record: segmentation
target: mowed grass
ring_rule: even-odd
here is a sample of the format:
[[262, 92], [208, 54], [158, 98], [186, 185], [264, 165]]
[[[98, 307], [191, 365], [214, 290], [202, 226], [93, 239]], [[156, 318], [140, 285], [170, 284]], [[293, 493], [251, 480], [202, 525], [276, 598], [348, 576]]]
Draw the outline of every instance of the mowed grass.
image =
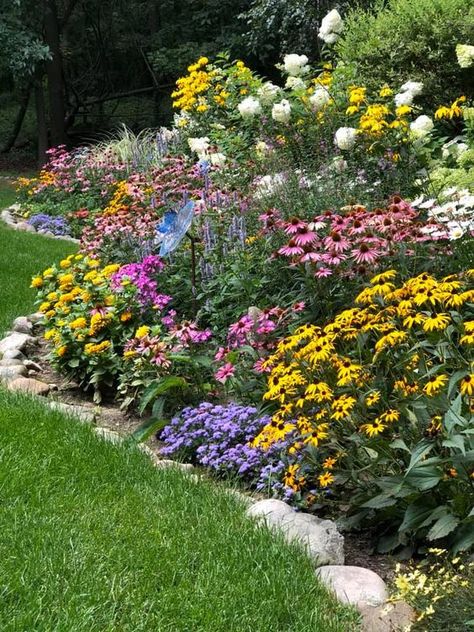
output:
[[39, 632], [149, 631], [166, 632], [342, 632], [358, 630], [357, 616], [339, 604], [317, 584], [310, 562], [298, 549], [286, 546], [265, 530], [256, 527], [244, 517], [244, 509], [237, 499], [209, 481], [195, 482], [178, 471], [158, 471], [134, 445], [113, 445], [95, 436], [91, 428], [43, 408], [39, 402], [0, 390], [0, 629], [4, 632], [25, 630]]
[[[52, 263], [76, 251], [76, 246], [68, 241], [52, 239], [22, 231], [17, 231], [7, 228], [4, 223], [0, 221], [0, 334], [9, 329], [14, 318], [20, 315], [26, 315], [34, 310], [35, 291], [29, 288], [32, 276], [46, 268]], [[5, 207], [0, 204], [0, 208]]]

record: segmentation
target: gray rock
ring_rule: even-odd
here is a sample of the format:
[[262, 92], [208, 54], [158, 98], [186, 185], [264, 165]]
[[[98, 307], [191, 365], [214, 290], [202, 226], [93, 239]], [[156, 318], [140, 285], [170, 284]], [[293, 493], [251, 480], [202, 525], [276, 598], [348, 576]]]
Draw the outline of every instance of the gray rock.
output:
[[22, 365], [15, 365], [17, 366], [4, 367], [0, 367], [0, 381], [8, 382], [22, 376], [26, 375], [27, 371], [26, 367]]
[[[68, 415], [72, 416], [76, 418], [80, 421], [84, 423], [92, 423], [96, 420], [96, 415], [93, 410], [85, 407], [76, 405], [72, 405], [60, 402], [54, 401], [48, 401], [47, 403], [50, 408], [61, 412]], [[56, 385], [49, 385], [51, 389]]]
[[19, 203], [15, 203], [11, 205], [8, 208], [9, 211], [15, 213], [19, 213], [21, 209], [21, 205]]
[[0, 362], [0, 366], [3, 367], [7, 367], [20, 366], [24, 364], [22, 360], [17, 358], [13, 359], [9, 358], [3, 358]]
[[37, 341], [37, 339], [25, 333], [14, 332], [9, 335], [0, 341], [0, 354], [2, 357], [5, 352], [9, 350], [18, 350], [22, 351], [29, 347], [33, 346]]
[[194, 469], [193, 465], [188, 463], [183, 463], [167, 459], [161, 459], [157, 458], [153, 460], [154, 464], [157, 469], [171, 469], [173, 468], [182, 470], [184, 472], [192, 472]]
[[329, 565], [318, 568], [316, 574], [319, 580], [335, 593], [339, 601], [357, 606], [379, 606], [385, 603], [388, 598], [388, 592], [386, 584], [381, 577], [371, 570], [361, 567], [353, 566]]
[[396, 601], [398, 602], [388, 603], [382, 606], [375, 607], [366, 605], [359, 608], [362, 618], [362, 625], [364, 632], [400, 632], [409, 628], [416, 618], [416, 613], [412, 607], [407, 603], [403, 601]]
[[44, 316], [45, 315], [41, 312], [35, 312], [37, 313], [33, 313], [27, 316], [27, 319], [34, 325], [38, 323]]
[[33, 327], [32, 323], [24, 316], [20, 316], [14, 320], [13, 325], [13, 331], [26, 334], [31, 334]]
[[265, 524], [270, 530], [281, 532], [287, 542], [300, 544], [306, 551], [316, 566], [321, 566], [329, 564], [344, 564], [344, 538], [339, 532], [334, 522], [320, 519], [313, 515], [297, 512], [282, 501], [271, 499], [255, 502], [247, 511], [247, 516]]
[[25, 221], [21, 221], [17, 223], [16, 224], [16, 229], [21, 230], [29, 232], [36, 232], [36, 229], [32, 225]]
[[103, 427], [94, 427], [94, 432], [105, 440], [115, 444], [120, 443], [124, 440], [123, 436], [116, 432], [107, 428]]
[[22, 361], [26, 359], [26, 357], [20, 350], [16, 349], [10, 349], [12, 350], [7, 350], [3, 355], [3, 360], [13, 359]]
[[42, 371], [42, 367], [37, 363], [33, 361], [26, 359], [23, 363], [26, 368], [33, 372], [38, 372]]
[[40, 395], [44, 396], [48, 394], [50, 390], [49, 385], [39, 380], [26, 377], [17, 377], [8, 383], [8, 388], [11, 390], [18, 391], [40, 396]]

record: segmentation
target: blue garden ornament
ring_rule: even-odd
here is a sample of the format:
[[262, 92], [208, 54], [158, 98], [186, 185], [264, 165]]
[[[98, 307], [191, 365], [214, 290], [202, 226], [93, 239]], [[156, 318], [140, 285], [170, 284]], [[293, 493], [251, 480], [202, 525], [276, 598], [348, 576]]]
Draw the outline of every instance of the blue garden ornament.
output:
[[186, 234], [192, 223], [195, 205], [194, 201], [189, 201], [177, 211], [166, 211], [161, 221], [157, 227], [157, 237], [161, 244], [159, 253], [160, 257], [164, 257], [176, 249], [179, 244]]

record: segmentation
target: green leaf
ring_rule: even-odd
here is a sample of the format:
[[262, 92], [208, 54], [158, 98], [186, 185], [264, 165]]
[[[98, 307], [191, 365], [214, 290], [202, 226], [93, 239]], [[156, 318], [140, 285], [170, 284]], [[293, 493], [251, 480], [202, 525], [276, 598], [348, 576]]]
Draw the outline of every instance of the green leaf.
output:
[[151, 382], [144, 392], [139, 407], [140, 413], [142, 413], [151, 401], [160, 395], [165, 393], [174, 388], [183, 388], [188, 384], [184, 378], [177, 376], [168, 376], [159, 380]]
[[437, 518], [433, 517], [434, 511], [432, 506], [428, 507], [425, 505], [417, 502], [408, 506], [405, 512], [403, 521], [399, 528], [402, 532], [415, 530], [428, 521], [428, 524]]
[[442, 473], [439, 468], [429, 465], [431, 466], [419, 466], [406, 475], [406, 481], [415, 488], [421, 491], [425, 491], [434, 487], [438, 484], [442, 477]]
[[379, 509], [395, 505], [397, 503], [397, 499], [393, 497], [388, 494], [384, 494], [382, 493], [370, 499], [361, 505], [361, 507]]
[[402, 449], [408, 452], [410, 452], [410, 450], [407, 446], [403, 439], [399, 438], [393, 441], [389, 444], [391, 448], [396, 449]]
[[463, 525], [458, 531], [453, 541], [452, 545], [453, 553], [455, 554], [462, 551], [470, 549], [474, 544], [474, 523], [470, 521], [470, 523]]
[[156, 433], [167, 425], [167, 419], [158, 419], [153, 417], [148, 420], [139, 426], [132, 434], [132, 439], [139, 443], [147, 440], [151, 436]]
[[446, 514], [437, 520], [436, 522], [430, 530], [427, 535], [428, 540], [433, 540], [438, 539], [444, 537], [450, 533], [458, 526], [459, 522], [459, 518], [451, 514]]
[[461, 451], [464, 456], [466, 452], [465, 450], [464, 439], [461, 435], [457, 434], [452, 436], [448, 439], [446, 439], [442, 442], [442, 446], [447, 447], [452, 447], [457, 448]]
[[434, 447], [433, 441], [423, 440], [416, 446], [412, 454], [408, 468], [407, 468], [405, 476], [418, 464], [420, 460], [430, 452]]

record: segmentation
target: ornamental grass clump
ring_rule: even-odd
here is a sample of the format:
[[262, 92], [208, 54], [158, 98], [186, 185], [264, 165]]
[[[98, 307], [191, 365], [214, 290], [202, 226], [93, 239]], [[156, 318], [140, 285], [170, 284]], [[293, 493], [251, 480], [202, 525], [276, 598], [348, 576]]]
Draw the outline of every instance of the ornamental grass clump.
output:
[[379, 548], [386, 550], [423, 541], [445, 540], [456, 550], [469, 548], [474, 542], [474, 269], [438, 280], [427, 272], [398, 284], [396, 270], [389, 270], [372, 278], [369, 285], [357, 296], [355, 306], [343, 311], [324, 327], [306, 324], [281, 341], [265, 365], [271, 369], [264, 399], [276, 406], [271, 421], [254, 440], [253, 445], [266, 448], [290, 435], [295, 438], [287, 455], [287, 463], [293, 474], [292, 487], [303, 498], [307, 497], [309, 487], [317, 486], [319, 492], [310, 494], [311, 501], [329, 505], [340, 502], [350, 505], [353, 525], [369, 516], [384, 527], [385, 535]]

